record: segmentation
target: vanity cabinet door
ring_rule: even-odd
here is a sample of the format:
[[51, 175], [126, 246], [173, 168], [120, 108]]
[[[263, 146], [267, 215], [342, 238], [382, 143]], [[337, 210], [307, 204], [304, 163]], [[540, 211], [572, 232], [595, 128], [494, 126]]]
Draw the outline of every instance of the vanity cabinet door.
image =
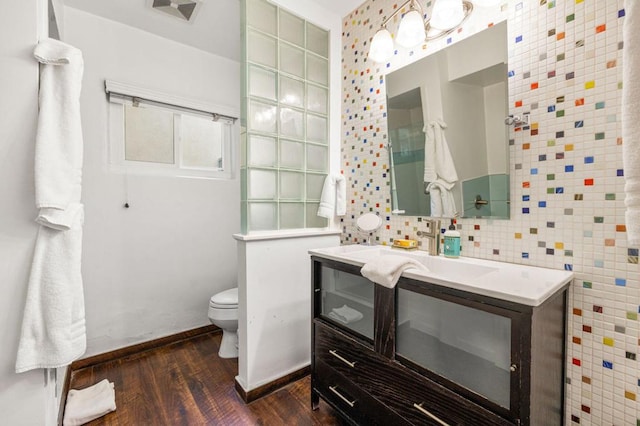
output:
[[520, 312], [430, 290], [421, 285], [412, 285], [406, 282], [398, 286], [397, 299], [396, 359], [433, 380], [455, 390], [467, 398], [513, 421], [520, 419], [521, 370], [522, 345], [521, 326], [524, 315]]
[[374, 302], [375, 284], [360, 275], [358, 267], [340, 263], [322, 260], [313, 262], [314, 286], [314, 318], [319, 317], [373, 344], [374, 334]]

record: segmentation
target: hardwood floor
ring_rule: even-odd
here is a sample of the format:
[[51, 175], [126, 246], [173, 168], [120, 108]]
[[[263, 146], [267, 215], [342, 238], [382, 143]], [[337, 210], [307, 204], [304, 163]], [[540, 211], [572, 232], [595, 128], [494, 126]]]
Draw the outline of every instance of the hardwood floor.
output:
[[312, 411], [310, 407], [310, 380], [308, 376], [254, 402], [246, 405], [234, 390], [234, 378], [238, 370], [237, 359], [222, 359], [217, 356], [221, 335], [220, 331], [203, 335], [138, 354], [73, 371], [71, 376], [70, 389], [82, 389], [106, 378], [114, 382], [117, 410], [87, 424], [92, 426], [105, 425], [135, 426], [145, 425], [344, 425], [332, 408], [322, 402], [318, 410]]

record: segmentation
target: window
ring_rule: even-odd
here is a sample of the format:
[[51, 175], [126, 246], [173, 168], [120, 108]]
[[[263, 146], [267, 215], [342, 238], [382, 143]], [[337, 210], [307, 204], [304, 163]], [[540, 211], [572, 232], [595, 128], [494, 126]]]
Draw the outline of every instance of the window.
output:
[[[107, 82], [107, 90], [109, 94], [110, 150], [110, 166], [116, 170], [142, 174], [229, 179], [233, 177], [233, 153], [232, 146], [234, 117], [224, 116], [213, 112], [215, 107], [198, 105], [198, 109], [185, 106], [194, 103], [182, 100], [179, 105], [170, 96], [145, 93], [145, 99], [136, 95], [140, 90], [124, 87], [117, 83]], [[114, 87], [121, 90], [117, 93]]]

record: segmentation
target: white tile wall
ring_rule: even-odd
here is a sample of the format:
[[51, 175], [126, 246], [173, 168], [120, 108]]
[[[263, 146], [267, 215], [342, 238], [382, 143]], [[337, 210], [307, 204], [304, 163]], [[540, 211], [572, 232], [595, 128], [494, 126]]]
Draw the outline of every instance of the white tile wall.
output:
[[531, 113], [531, 126], [510, 133], [511, 220], [461, 219], [459, 223], [463, 238], [463, 255], [575, 271], [576, 279], [570, 290], [568, 317], [566, 412], [567, 424], [596, 425], [640, 425], [638, 398], [640, 379], [637, 357], [640, 335], [638, 321], [640, 307], [638, 249], [627, 246], [624, 222], [624, 180], [622, 168], [621, 104], [623, 0], [506, 0], [494, 8], [475, 8], [472, 18], [448, 39], [442, 39], [410, 51], [399, 49], [389, 64], [374, 64], [367, 60], [368, 44], [384, 18], [392, 13], [399, 3], [391, 0], [369, 0], [343, 19], [342, 171], [348, 180], [348, 213], [343, 222], [343, 243], [362, 241], [354, 225], [354, 218], [367, 211], [378, 212], [386, 221], [377, 236], [379, 243], [388, 244], [396, 237], [414, 238], [423, 218], [391, 216], [388, 168], [384, 75], [506, 18], [509, 23], [510, 114]]

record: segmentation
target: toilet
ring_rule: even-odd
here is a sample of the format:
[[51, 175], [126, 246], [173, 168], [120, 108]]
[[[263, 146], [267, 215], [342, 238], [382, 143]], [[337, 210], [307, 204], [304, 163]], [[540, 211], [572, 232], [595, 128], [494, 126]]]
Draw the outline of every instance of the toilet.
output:
[[223, 335], [219, 351], [220, 358], [234, 358], [238, 357], [238, 338], [237, 334], [238, 324], [238, 288], [236, 287], [216, 294], [211, 297], [209, 305], [208, 316], [211, 322], [223, 330]]

